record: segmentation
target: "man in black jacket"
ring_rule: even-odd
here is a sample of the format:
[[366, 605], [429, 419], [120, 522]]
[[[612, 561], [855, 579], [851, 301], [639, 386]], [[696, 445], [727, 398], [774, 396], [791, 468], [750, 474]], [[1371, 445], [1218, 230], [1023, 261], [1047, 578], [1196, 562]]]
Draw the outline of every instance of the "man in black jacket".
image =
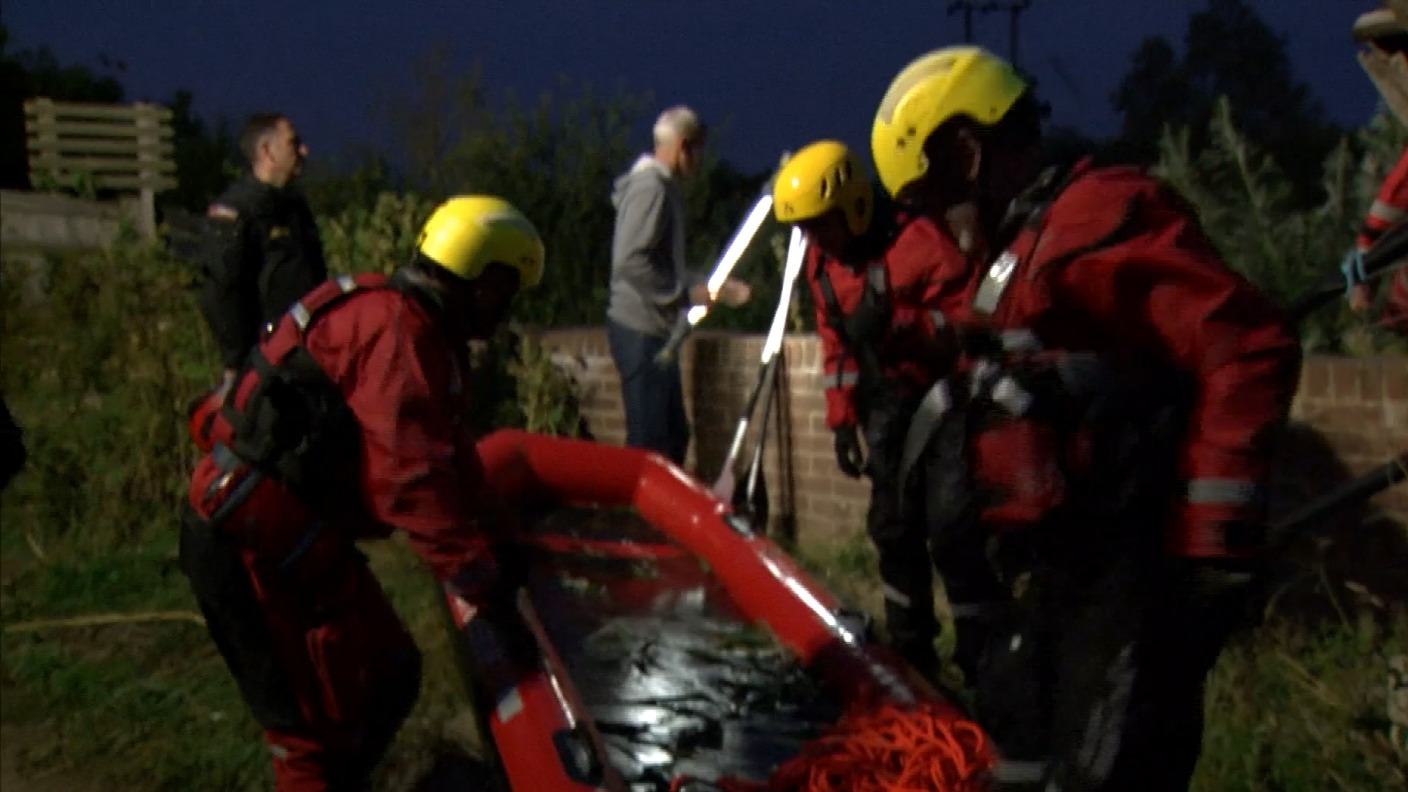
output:
[[262, 328], [278, 319], [294, 302], [327, 278], [327, 268], [317, 227], [305, 198], [288, 184], [300, 172], [308, 151], [290, 120], [281, 114], [261, 113], [248, 118], [238, 143], [251, 169], [210, 205], [207, 214], [206, 277], [199, 303], [218, 344], [224, 368], [224, 389], [233, 381], [249, 350], [256, 344]]

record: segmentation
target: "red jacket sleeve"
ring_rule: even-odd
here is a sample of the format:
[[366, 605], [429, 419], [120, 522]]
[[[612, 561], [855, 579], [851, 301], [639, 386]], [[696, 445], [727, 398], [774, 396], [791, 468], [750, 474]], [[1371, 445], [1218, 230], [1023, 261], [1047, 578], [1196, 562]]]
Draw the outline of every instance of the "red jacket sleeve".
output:
[[[1192, 376], [1195, 391], [1179, 469], [1185, 486], [1168, 539], [1169, 552], [1189, 556], [1236, 555], [1243, 550], [1227, 529], [1238, 524], [1265, 520], [1263, 486], [1270, 459], [1269, 436], [1286, 421], [1299, 376], [1301, 352], [1279, 306], [1226, 266], [1182, 204], [1166, 189], [1147, 179], [1128, 196], [1129, 218], [1115, 242], [1054, 269], [1055, 302], [1071, 301], [1095, 322], [1093, 329], [1125, 356], [1160, 355]], [[1118, 192], [1090, 196], [1115, 205]]]
[[893, 332], [916, 333], [921, 340], [921, 345], [932, 347], [948, 327], [966, 315], [967, 306], [966, 291], [974, 269], [948, 235], [927, 218], [918, 217], [907, 224], [887, 254], [887, 264], [893, 295]]
[[[1356, 238], [1356, 248], [1361, 251], [1367, 250], [1392, 226], [1408, 217], [1408, 146], [1381, 186]], [[1408, 334], [1408, 268], [1401, 268], [1393, 275], [1392, 284], [1381, 320], [1383, 326], [1395, 332]], [[1375, 291], [1376, 281], [1370, 280], [1365, 286], [1372, 295]]]
[[854, 393], [859, 380], [859, 367], [855, 356], [848, 353], [838, 334], [831, 324], [829, 310], [820, 285], [819, 277], [820, 267], [829, 265], [815, 245], [809, 245], [803, 267], [812, 295], [816, 313], [816, 329], [821, 348], [822, 383], [826, 407], [826, 423], [831, 430], [856, 426], [858, 422]]
[[362, 487], [368, 510], [376, 521], [404, 530], [414, 550], [441, 580], [474, 570], [492, 574], [489, 539], [481, 520], [486, 512], [482, 467], [469, 434], [458, 425], [465, 378], [450, 347], [417, 304], [394, 292], [378, 291], [354, 297], [335, 315], [330, 316], [310, 333], [309, 346], [316, 356], [317, 335], [324, 330], [355, 339], [346, 348], [340, 382], [348, 404], [362, 426]]
[[1408, 217], [1408, 146], [1382, 184], [1366, 216], [1356, 239], [1356, 245], [1361, 251], [1366, 250], [1390, 227]]

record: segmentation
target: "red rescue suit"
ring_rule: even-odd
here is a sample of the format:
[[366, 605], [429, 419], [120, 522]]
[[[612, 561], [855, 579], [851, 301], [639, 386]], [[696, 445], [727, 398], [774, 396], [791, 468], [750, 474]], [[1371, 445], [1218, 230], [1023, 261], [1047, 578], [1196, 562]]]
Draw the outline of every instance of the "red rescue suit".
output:
[[[1018, 408], [965, 438], [972, 479], [1019, 493], [1005, 513], [986, 514], [988, 530], [1029, 526], [1038, 530], [1010, 532], [999, 555], [1019, 559], [1012, 568], [1032, 573], [983, 651], [975, 696], [978, 719], [1001, 746], [1008, 772], [1065, 789], [1185, 789], [1201, 745], [1203, 681], [1254, 593], [1248, 563], [1262, 548], [1270, 441], [1287, 418], [1299, 376], [1300, 348], [1281, 308], [1225, 265], [1199, 228], [1192, 210], [1169, 188], [1133, 168], [1093, 168], [1086, 160], [1059, 179], [1045, 180], [1022, 200], [1034, 208], [975, 285], [972, 304], [988, 335], [1025, 340], [1026, 355], [1002, 356], [987, 396], [1009, 396], [995, 386], [1004, 373], [1030, 373], [1078, 361], [1094, 364], [1094, 384], [1060, 376], [1046, 394], [1066, 403], [1054, 422], [1029, 408], [1042, 404], [1041, 387], [1024, 387], [1003, 400]], [[1030, 475], [1025, 487], [1010, 483], [1018, 475]], [[982, 357], [966, 362], [970, 376]]]
[[[842, 448], [857, 442], [857, 429], [864, 438], [866, 453], [864, 469], [872, 487], [865, 527], [877, 551], [885, 604], [885, 625], [895, 651], [923, 674], [936, 671], [934, 640], [938, 627], [933, 608], [933, 575], [927, 528], [902, 479], [899, 464], [904, 437], [919, 397], [942, 370], [945, 354], [939, 332], [961, 308], [971, 267], [945, 234], [926, 217], [878, 219], [869, 236], [857, 241], [859, 263], [839, 261], [811, 247], [804, 265], [814, 301], [820, 340], [828, 426], [837, 432], [838, 464], [846, 471]], [[951, 575], [944, 575], [951, 591], [964, 586]], [[983, 588], [992, 581], [984, 576]]]
[[[967, 309], [964, 293], [971, 269], [947, 235], [925, 217], [900, 217], [889, 245], [871, 261], [859, 266], [841, 261], [809, 245], [804, 266], [816, 311], [816, 326], [821, 348], [827, 426], [832, 429], [858, 425], [858, 398], [861, 375], [860, 345], [875, 356], [880, 376], [907, 394], [920, 393], [931, 384], [943, 368], [934, 356], [936, 338], [954, 315]], [[856, 313], [868, 288], [883, 302], [886, 317], [878, 338], [858, 339], [848, 343], [837, 327]]]
[[1122, 379], [1154, 381], [1166, 371], [1181, 372], [1189, 389], [1188, 413], [1175, 473], [1182, 484], [1164, 540], [1165, 550], [1176, 556], [1203, 557], [1238, 556], [1258, 550], [1257, 532], [1240, 530], [1265, 520], [1263, 487], [1270, 459], [1269, 437], [1286, 421], [1299, 376], [1300, 345], [1286, 324], [1283, 309], [1224, 264], [1183, 201], [1163, 185], [1133, 168], [1094, 168], [1079, 164], [1057, 196], [990, 266], [975, 295], [975, 305], [999, 331], [1028, 330], [1042, 348], [1098, 353]]
[[[414, 702], [419, 688], [419, 655], [353, 541], [384, 536], [399, 527], [437, 578], [454, 581], [470, 596], [493, 580], [496, 570], [484, 521], [488, 502], [474, 440], [461, 418], [466, 414], [467, 347], [444, 330], [429, 301], [374, 274], [330, 280], [305, 296], [261, 343], [211, 430], [215, 449], [198, 462], [188, 494], [192, 512], [182, 534], [182, 560], [214, 638], [255, 715], [266, 730], [279, 790], [319, 790], [363, 783]], [[332, 426], [334, 452], [312, 462], [317, 469], [287, 476], [271, 461], [250, 462], [251, 436], [291, 419], [268, 406], [278, 399], [258, 390], [279, 371], [295, 369], [301, 359], [304, 372], [327, 385], [330, 415], [345, 409], [349, 422]], [[298, 437], [277, 439], [286, 446]]]
[[[1408, 148], [1405, 149], [1398, 162], [1383, 182], [1356, 238], [1356, 247], [1361, 253], [1368, 250], [1388, 228], [1408, 218]], [[1408, 267], [1401, 266], [1392, 274], [1392, 283], [1381, 320], [1383, 326], [1397, 333], [1408, 334]]]

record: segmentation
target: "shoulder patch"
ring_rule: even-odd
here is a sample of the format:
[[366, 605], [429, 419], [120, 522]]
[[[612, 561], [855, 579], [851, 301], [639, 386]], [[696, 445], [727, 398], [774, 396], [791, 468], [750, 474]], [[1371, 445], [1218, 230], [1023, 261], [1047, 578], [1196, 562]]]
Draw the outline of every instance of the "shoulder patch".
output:
[[214, 203], [209, 205], [207, 212], [207, 217], [215, 219], [230, 220], [232, 221], [238, 219], [239, 215], [238, 211], [232, 207], [224, 204]]

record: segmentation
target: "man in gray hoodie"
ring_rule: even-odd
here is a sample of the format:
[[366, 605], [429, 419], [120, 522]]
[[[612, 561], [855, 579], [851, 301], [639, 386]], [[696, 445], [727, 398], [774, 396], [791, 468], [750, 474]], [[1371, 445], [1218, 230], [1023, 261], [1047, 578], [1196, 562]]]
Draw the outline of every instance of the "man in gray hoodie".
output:
[[685, 212], [682, 181], [694, 173], [700, 161], [706, 130], [690, 107], [675, 106], [663, 112], [653, 128], [654, 150], [639, 157], [627, 172], [615, 181], [612, 200], [617, 212], [612, 245], [612, 265], [607, 322], [609, 346], [621, 381], [627, 428], [627, 446], [651, 449], [682, 465], [689, 444], [689, 428], [684, 408], [681, 373], [677, 362], [663, 367], [654, 363], [655, 354], [664, 346], [681, 312], [693, 305], [710, 303], [714, 299], [736, 307], [749, 299], [748, 285], [732, 278], [712, 298], [702, 276], [685, 268]]

